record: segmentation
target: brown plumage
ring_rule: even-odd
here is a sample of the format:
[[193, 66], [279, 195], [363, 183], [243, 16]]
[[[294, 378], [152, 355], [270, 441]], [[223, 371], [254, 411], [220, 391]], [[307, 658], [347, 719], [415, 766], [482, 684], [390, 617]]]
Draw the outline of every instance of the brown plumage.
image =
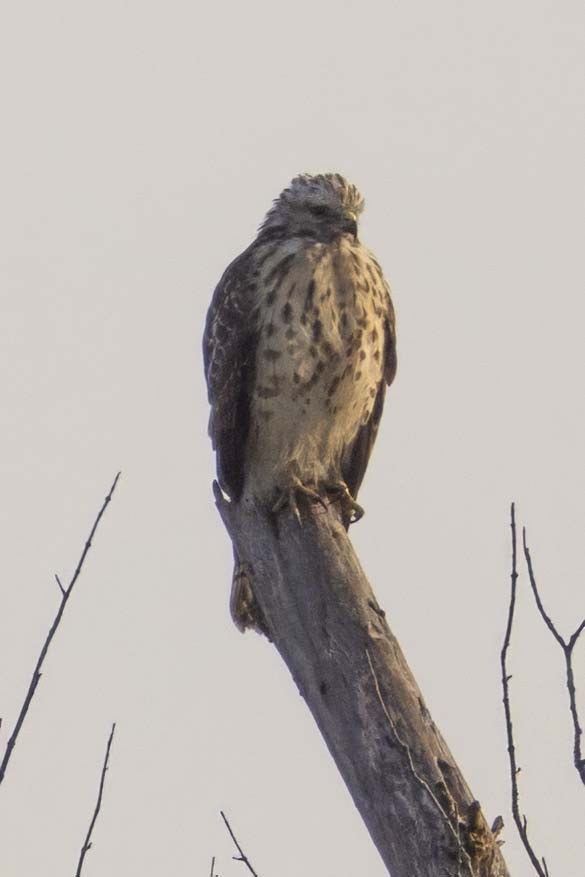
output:
[[211, 407], [209, 430], [217, 456], [218, 480], [223, 490], [236, 502], [246, 490], [274, 511], [287, 507], [298, 516], [299, 495], [321, 500], [340, 498], [347, 522], [363, 514], [356, 501], [379, 426], [386, 390], [396, 372], [395, 322], [389, 289], [376, 258], [357, 239], [357, 221], [364, 202], [358, 190], [338, 174], [296, 177], [273, 204], [254, 242], [227, 268], [214, 293], [204, 335], [204, 363]]

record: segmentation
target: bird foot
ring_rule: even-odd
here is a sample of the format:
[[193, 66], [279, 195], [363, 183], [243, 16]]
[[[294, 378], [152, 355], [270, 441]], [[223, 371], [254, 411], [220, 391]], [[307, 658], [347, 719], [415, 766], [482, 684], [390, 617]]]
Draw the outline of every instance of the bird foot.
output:
[[347, 519], [348, 523], [355, 523], [361, 519], [365, 513], [363, 507], [356, 502], [351, 493], [346, 483], [341, 481], [330, 483], [325, 486], [326, 490], [336, 498], [333, 501], [339, 500], [342, 508], [343, 514]]
[[327, 509], [327, 505], [318, 492], [312, 488], [305, 485], [299, 479], [295, 477], [291, 484], [281, 490], [278, 498], [272, 507], [271, 511], [275, 514], [287, 507], [300, 524], [302, 523], [297, 498], [299, 494], [317, 502]]
[[230, 602], [230, 611], [234, 622], [238, 629], [242, 632], [250, 628], [270, 638], [268, 627], [263, 613], [256, 599], [253, 589], [253, 578], [251, 570], [248, 564], [240, 562], [236, 562], [233, 575]]

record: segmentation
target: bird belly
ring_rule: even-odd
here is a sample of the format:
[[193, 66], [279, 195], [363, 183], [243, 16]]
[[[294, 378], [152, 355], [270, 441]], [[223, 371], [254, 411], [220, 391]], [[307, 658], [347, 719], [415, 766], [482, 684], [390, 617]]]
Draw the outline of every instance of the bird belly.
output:
[[260, 334], [256, 358], [255, 382], [252, 395], [250, 429], [246, 455], [248, 484], [257, 495], [268, 497], [295, 479], [317, 489], [341, 481], [341, 461], [345, 450], [354, 440], [360, 428], [370, 417], [381, 380], [384, 330], [383, 318], [364, 291], [347, 282], [348, 270], [343, 270], [343, 283], [337, 282], [335, 272], [328, 270], [322, 278], [314, 271], [304, 283], [297, 283], [289, 295], [286, 287], [269, 308], [264, 309], [259, 322]]

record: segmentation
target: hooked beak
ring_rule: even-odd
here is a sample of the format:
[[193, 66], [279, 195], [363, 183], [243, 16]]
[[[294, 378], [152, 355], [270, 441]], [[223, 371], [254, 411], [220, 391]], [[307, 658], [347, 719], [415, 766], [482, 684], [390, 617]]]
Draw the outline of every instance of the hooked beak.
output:
[[348, 212], [344, 214], [342, 222], [342, 228], [344, 232], [352, 234], [354, 238], [357, 238], [358, 227], [357, 226], [357, 216], [352, 212]]

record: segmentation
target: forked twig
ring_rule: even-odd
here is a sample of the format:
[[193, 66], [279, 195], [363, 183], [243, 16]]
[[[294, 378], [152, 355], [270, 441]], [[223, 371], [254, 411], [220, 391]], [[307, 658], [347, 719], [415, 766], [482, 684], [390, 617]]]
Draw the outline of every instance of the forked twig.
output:
[[4, 778], [7, 767], [39, 682], [44, 661], [53, 638], [58, 628], [68, 601], [77, 580], [81, 572], [87, 555], [91, 547], [92, 541], [101, 520], [112, 497], [121, 473], [118, 472], [110, 489], [94, 522], [73, 575], [67, 587], [63, 586], [58, 576], [55, 577], [61, 593], [61, 600], [55, 616], [36, 663], [27, 692], [12, 733], [7, 742], [5, 752], [0, 765], [0, 785]]
[[511, 591], [506, 630], [501, 655], [502, 685], [509, 759], [512, 797], [512, 811], [515, 824], [530, 861], [539, 877], [549, 877], [545, 859], [539, 860], [534, 851], [528, 837], [526, 816], [520, 814], [518, 780], [518, 774], [520, 770], [517, 766], [509, 693], [509, 682], [512, 677], [508, 674], [507, 665], [507, 656], [511, 638], [515, 607], [517, 587], [517, 546], [516, 535], [515, 506], [512, 502], [511, 510], [512, 556]]
[[252, 866], [249, 860], [243, 851], [223, 811], [219, 812], [235, 845], [240, 855], [231, 857], [236, 861], [240, 861], [243, 862], [254, 877], [258, 877], [257, 873]]
[[115, 723], [113, 723], [106, 748], [106, 752], [101, 773], [97, 800], [85, 839], [81, 849], [75, 877], [80, 877], [82, 870], [84, 860], [87, 853], [92, 848], [92, 843], [91, 839], [94, 827], [100, 810], [105, 782], [105, 778], [108, 767], [110, 752], [115, 730]]
[[537, 607], [544, 622], [554, 638], [562, 649], [565, 661], [566, 686], [569, 694], [569, 705], [573, 726], [574, 741], [573, 746], [573, 757], [574, 765], [582, 781], [585, 785], [585, 761], [582, 755], [581, 742], [582, 730], [579, 719], [576, 698], [576, 693], [572, 660], [574, 648], [585, 626], [585, 618], [567, 641], [562, 637], [545, 610], [538, 590], [526, 537], [526, 529], [523, 527], [523, 548], [529, 574], [530, 583]]

